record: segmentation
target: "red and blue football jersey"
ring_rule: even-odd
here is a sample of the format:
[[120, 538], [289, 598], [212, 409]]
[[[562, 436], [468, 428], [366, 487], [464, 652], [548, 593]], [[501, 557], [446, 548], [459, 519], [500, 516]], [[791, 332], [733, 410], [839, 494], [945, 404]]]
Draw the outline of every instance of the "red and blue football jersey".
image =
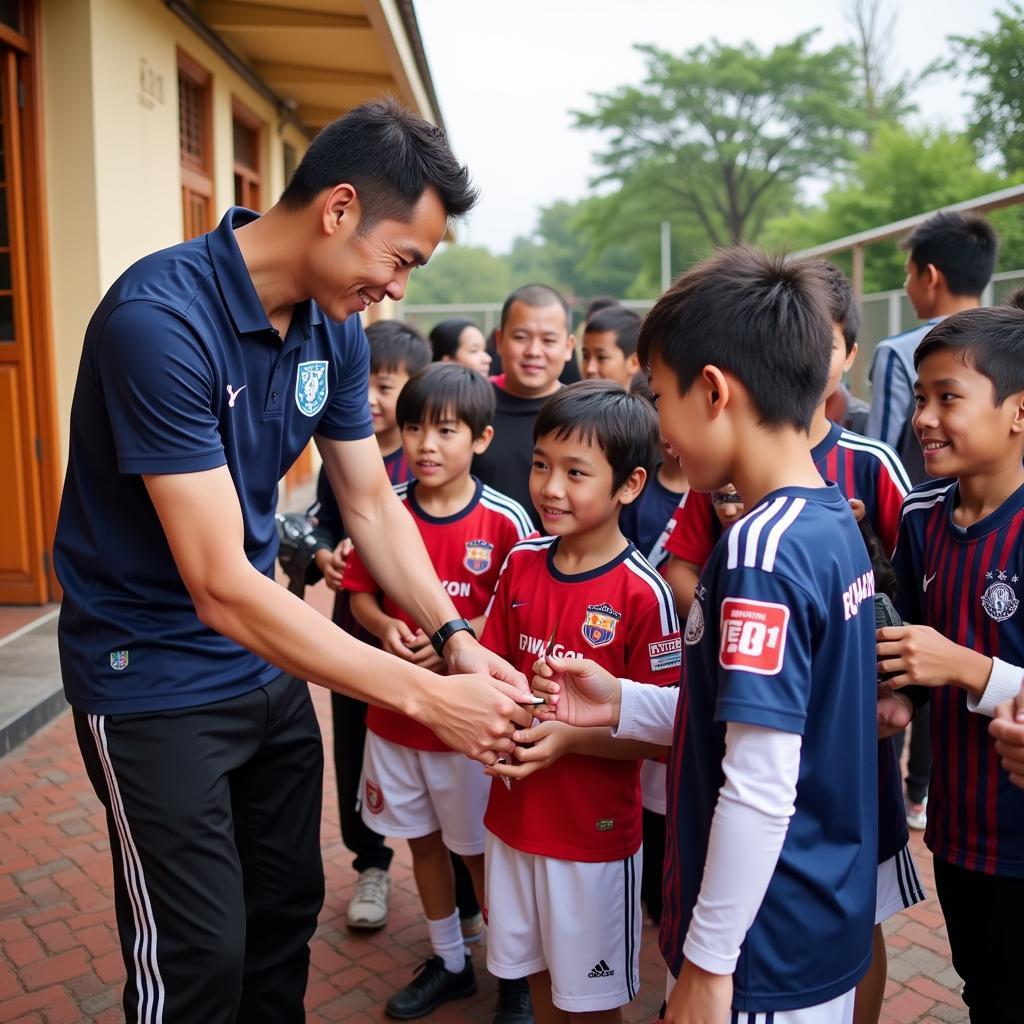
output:
[[[472, 619], [484, 613], [505, 558], [514, 545], [533, 531], [531, 522], [519, 504], [477, 480], [473, 498], [462, 511], [452, 516], [438, 517], [427, 514], [416, 500], [416, 481], [396, 486], [395, 491], [406, 504], [420, 532], [435, 571], [461, 617]], [[367, 728], [383, 738], [401, 745], [427, 751], [445, 751], [449, 749], [429, 728], [400, 713], [370, 704], [367, 715]], [[381, 607], [387, 615], [404, 621], [415, 631], [418, 627], [405, 610], [382, 592], [355, 550], [344, 575], [343, 585], [347, 591], [381, 594]]]
[[648, 480], [640, 496], [633, 502], [623, 507], [619, 520], [620, 529], [625, 537], [633, 543], [648, 562], [661, 572], [669, 557], [666, 546], [668, 534], [674, 526], [674, 515], [677, 509], [685, 500], [687, 492], [674, 491], [662, 484], [656, 471]]
[[[551, 637], [554, 656], [592, 659], [617, 676], [658, 685], [677, 685], [681, 651], [679, 625], [671, 591], [663, 579], [630, 543], [613, 561], [591, 571], [566, 576], [555, 565], [558, 538], [547, 536], [524, 540], [509, 553], [488, 611], [482, 642], [530, 678], [534, 662], [542, 656]], [[571, 754], [509, 788], [494, 780], [485, 817], [485, 827], [510, 847], [531, 854], [582, 862], [604, 862], [628, 858], [640, 848], [642, 840], [640, 762]]]
[[[904, 503], [899, 539], [893, 561], [900, 582], [897, 607], [904, 621], [931, 626], [955, 643], [1024, 667], [1024, 611], [1018, 611], [1024, 585], [1024, 486], [992, 513], [965, 529], [952, 520], [959, 496], [956, 480], [941, 478], [915, 487]], [[928, 818], [924, 841], [936, 857], [965, 869], [993, 875], [1024, 878], [1024, 792], [1012, 785], [988, 734], [989, 717], [969, 711], [964, 690], [953, 686], [929, 689], [934, 756], [929, 789]]]
[[868, 555], [846, 500], [837, 488], [785, 488], [770, 494], [721, 538], [702, 572], [684, 631], [684, 671], [669, 767], [661, 950], [673, 974], [682, 968], [682, 947], [701, 886], [713, 814], [724, 779], [725, 725], [732, 721], [802, 735], [796, 802], [776, 868], [742, 947], [734, 976], [734, 1010], [753, 1013], [800, 1008], [826, 1002], [854, 987], [869, 963], [876, 893], [877, 780], [876, 675], [873, 608], [874, 580]]

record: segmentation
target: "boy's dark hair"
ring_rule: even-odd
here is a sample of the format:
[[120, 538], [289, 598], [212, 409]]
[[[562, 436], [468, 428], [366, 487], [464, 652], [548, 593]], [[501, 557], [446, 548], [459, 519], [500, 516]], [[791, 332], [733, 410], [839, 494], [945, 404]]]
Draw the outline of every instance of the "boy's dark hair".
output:
[[608, 307], [599, 311], [586, 321], [585, 334], [611, 332], [615, 333], [615, 341], [625, 357], [635, 354], [641, 323], [640, 318], [630, 310], [620, 307]]
[[433, 353], [433, 361], [440, 361], [443, 357], [454, 358], [458, 350], [460, 336], [467, 327], [477, 326], [473, 320], [458, 318], [442, 320], [430, 331], [429, 338]]
[[500, 326], [504, 329], [510, 309], [515, 302], [519, 302], [529, 307], [538, 308], [544, 308], [557, 305], [563, 309], [565, 316], [566, 328], [567, 332], [571, 325], [569, 305], [565, 299], [556, 289], [544, 284], [535, 283], [522, 286], [516, 289], [508, 296], [503, 305], [501, 313]]
[[396, 419], [400, 429], [409, 423], [437, 423], [446, 418], [451, 417], [467, 423], [475, 440], [493, 422], [495, 406], [494, 388], [481, 374], [464, 366], [453, 363], [432, 363], [411, 376], [400, 393], [396, 405]]
[[648, 369], [655, 356], [677, 375], [680, 392], [685, 394], [706, 365], [714, 365], [736, 377], [748, 391], [763, 425], [772, 428], [788, 425], [807, 431], [826, 384], [832, 349], [832, 334], [828, 300], [828, 286], [820, 261], [800, 260], [765, 253], [744, 244], [718, 252], [679, 277], [644, 318], [638, 343], [640, 362]]
[[599, 295], [594, 297], [589, 301], [585, 311], [583, 319], [587, 322], [599, 311], [608, 308], [621, 306], [619, 300], [610, 295]]
[[368, 326], [366, 332], [370, 348], [370, 373], [401, 371], [404, 367], [405, 372], [412, 375], [430, 363], [431, 359], [430, 346], [419, 332], [407, 323], [396, 320], [380, 320]]
[[920, 272], [930, 263], [943, 273], [949, 292], [954, 295], [978, 297], [990, 281], [997, 257], [999, 240], [997, 232], [984, 217], [978, 214], [941, 211], [920, 224], [900, 244]]
[[589, 380], [572, 384], [555, 393], [541, 406], [534, 423], [533, 435], [535, 444], [541, 437], [552, 434], [559, 440], [577, 436], [585, 443], [592, 443], [601, 449], [611, 466], [613, 474], [612, 492], [618, 490], [637, 467], [645, 468], [649, 478], [654, 471], [658, 452], [659, 432], [657, 415], [652, 405], [640, 396], [629, 394], [613, 381]]
[[969, 309], [954, 314], [942, 320], [931, 329], [914, 352], [914, 365], [917, 370], [925, 358], [939, 350], [954, 350], [962, 362], [972, 367], [991, 381], [994, 393], [994, 404], [999, 405], [1010, 396], [1024, 391], [1024, 295], [1018, 292], [1019, 301], [1000, 306]]
[[408, 222], [417, 203], [427, 188], [435, 189], [449, 218], [460, 218], [474, 206], [479, 196], [466, 169], [451, 153], [444, 130], [427, 122], [389, 96], [362, 104], [321, 130], [312, 141], [281, 196], [281, 204], [292, 211], [308, 206], [322, 191], [344, 182], [353, 185], [358, 192], [361, 212], [359, 234], [363, 234], [383, 219], [393, 219]]
[[838, 267], [828, 261], [822, 261], [829, 292], [829, 310], [832, 321], [841, 327], [847, 355], [851, 352], [857, 340], [861, 318], [859, 306], [855, 300], [850, 282]]

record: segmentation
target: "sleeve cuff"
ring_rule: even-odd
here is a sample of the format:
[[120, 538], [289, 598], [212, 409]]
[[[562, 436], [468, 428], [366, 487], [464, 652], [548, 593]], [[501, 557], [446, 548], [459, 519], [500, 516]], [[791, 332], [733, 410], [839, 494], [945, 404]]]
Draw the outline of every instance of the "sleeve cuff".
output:
[[985, 690], [979, 698], [968, 695], [967, 706], [970, 711], [988, 717], [994, 717], [998, 705], [1017, 696], [1021, 689], [1024, 681], [1024, 670], [997, 658], [992, 658], [993, 664]]
[[612, 726], [612, 734], [613, 738], [630, 739], [636, 739], [633, 732], [635, 717], [635, 694], [638, 687], [637, 683], [628, 679], [620, 678], [620, 710], [618, 723]]
[[683, 956], [689, 961], [704, 970], [717, 975], [730, 975], [734, 973], [738, 960], [739, 952], [734, 956], [723, 956], [704, 949], [694, 941], [688, 932], [683, 945]]

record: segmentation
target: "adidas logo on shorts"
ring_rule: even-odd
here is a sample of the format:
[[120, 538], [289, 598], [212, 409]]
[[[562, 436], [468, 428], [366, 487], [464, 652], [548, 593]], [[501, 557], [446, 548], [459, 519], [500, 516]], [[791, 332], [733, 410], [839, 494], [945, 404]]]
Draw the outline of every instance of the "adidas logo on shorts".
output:
[[602, 959], [600, 962], [595, 965], [593, 969], [589, 972], [588, 977], [592, 979], [599, 978], [610, 977], [614, 975], [614, 970], [610, 968], [606, 961]]

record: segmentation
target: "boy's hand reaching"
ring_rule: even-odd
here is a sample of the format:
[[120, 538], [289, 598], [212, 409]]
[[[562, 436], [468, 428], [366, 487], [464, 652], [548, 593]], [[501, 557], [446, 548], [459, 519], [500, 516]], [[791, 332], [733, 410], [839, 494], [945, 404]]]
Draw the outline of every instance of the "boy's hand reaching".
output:
[[[517, 745], [512, 757], [514, 761], [510, 763], [500, 762], [485, 770], [485, 774], [502, 776], [515, 780], [521, 780], [550, 765], [573, 749], [573, 740], [577, 733], [573, 727], [563, 722], [548, 720], [526, 729], [519, 729], [513, 733], [512, 738]], [[525, 747], [520, 744], [531, 744]]]
[[429, 637], [422, 629], [417, 629], [409, 646], [413, 653], [410, 659], [413, 663], [431, 671], [439, 672], [447, 666], [444, 659], [438, 656], [434, 650]]
[[731, 1007], [733, 992], [733, 975], [717, 975], [704, 970], [689, 961], [684, 961], [680, 976], [669, 997], [663, 1020], [665, 1024], [728, 1024], [732, 1016]]
[[348, 557], [352, 549], [352, 542], [346, 538], [340, 542], [333, 551], [326, 548], [320, 548], [315, 552], [314, 559], [317, 566], [324, 578], [326, 584], [329, 589], [336, 592], [341, 590]]
[[913, 704], [906, 695], [893, 693], [889, 687], [879, 687], [877, 707], [877, 722], [878, 738], [881, 740], [898, 734], [905, 730], [912, 720], [914, 711]]
[[400, 619], [390, 618], [387, 623], [378, 635], [382, 647], [386, 652], [408, 661], [414, 661], [416, 652], [414, 647], [415, 635], [411, 628]]
[[1008, 772], [1011, 782], [1024, 790], [1024, 686], [1016, 697], [997, 706], [995, 717], [989, 726], [990, 735], [995, 739], [995, 748], [1001, 759], [1002, 767]]
[[919, 625], [904, 625], [896, 627], [886, 627], [876, 631], [878, 666], [879, 674], [887, 677], [885, 682], [894, 689], [913, 684], [934, 687], [950, 684], [957, 685], [979, 698], [987, 686], [992, 667], [992, 659], [953, 642], [931, 627]]
[[849, 504], [855, 519], [858, 523], [863, 519], [866, 512], [866, 508], [865, 504], [862, 500], [855, 498], [849, 499]]
[[616, 727], [619, 719], [621, 688], [619, 680], [593, 661], [583, 659], [546, 657], [534, 662], [532, 688], [536, 694], [545, 697], [547, 703], [536, 710], [537, 717], [547, 720], [553, 719], [579, 727], [602, 726]]

